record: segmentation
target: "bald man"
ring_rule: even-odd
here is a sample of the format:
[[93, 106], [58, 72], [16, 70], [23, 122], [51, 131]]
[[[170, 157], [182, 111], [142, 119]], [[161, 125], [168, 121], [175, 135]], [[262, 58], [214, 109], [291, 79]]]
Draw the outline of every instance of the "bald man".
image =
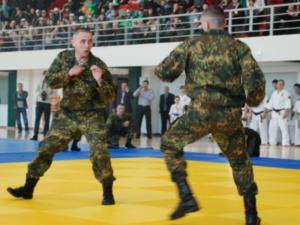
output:
[[252, 165], [246, 150], [244, 129], [241, 122], [241, 109], [246, 103], [250, 106], [256, 106], [263, 100], [265, 91], [265, 81], [264, 76], [258, 65], [252, 56], [249, 47], [245, 44], [235, 39], [224, 30], [225, 22], [223, 10], [215, 6], [209, 6], [203, 13], [201, 18], [204, 34], [199, 37], [186, 40], [172, 51], [155, 70], [156, 75], [164, 81], [172, 82], [185, 71], [186, 77], [185, 85], [187, 93], [191, 98], [192, 102], [186, 113], [175, 122], [162, 138], [161, 149], [165, 156], [166, 163], [171, 175], [172, 180], [176, 183], [179, 192], [180, 202], [170, 218], [175, 219], [185, 216], [185, 214], [198, 211], [199, 207], [187, 182], [186, 162], [184, 158], [184, 146], [195, 141], [208, 134], [212, 134], [232, 167], [233, 175], [239, 194], [243, 196], [246, 214], [246, 225], [260, 225], [260, 219], [257, 214], [255, 196], [258, 190], [254, 178]]
[[32, 199], [34, 189], [39, 179], [47, 171], [51, 164], [55, 154], [66, 149], [68, 143], [79, 133], [85, 135], [90, 145], [90, 159], [92, 163], [95, 177], [103, 186], [103, 194], [102, 205], [110, 205], [115, 203], [112, 191], [112, 184], [115, 179], [111, 165], [110, 156], [106, 144], [106, 127], [104, 117], [104, 112], [106, 104], [115, 98], [116, 92], [116, 86], [113, 81], [110, 73], [105, 63], [91, 53], [91, 49], [93, 45], [93, 39], [92, 34], [89, 30], [82, 28], [78, 28], [74, 33], [72, 40], [72, 45], [75, 50], [66, 50], [59, 53], [48, 70], [45, 77], [45, 82], [53, 89], [63, 88], [63, 97], [59, 111], [55, 113], [51, 127], [45, 138], [40, 144], [35, 157], [29, 165], [24, 186], [17, 188], [8, 188], [7, 191], [16, 198]]

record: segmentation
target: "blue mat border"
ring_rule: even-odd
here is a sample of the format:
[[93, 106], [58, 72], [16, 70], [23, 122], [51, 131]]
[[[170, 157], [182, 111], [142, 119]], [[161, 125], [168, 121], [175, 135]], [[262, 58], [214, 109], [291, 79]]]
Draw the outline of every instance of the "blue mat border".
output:
[[[26, 147], [25, 142], [29, 142], [27, 147], [30, 147], [30, 152], [27, 148], [25, 152], [9, 152], [5, 151], [0, 153], [0, 163], [30, 162], [36, 153], [32, 151], [33, 146], [37, 147], [39, 142], [28, 141], [24, 141], [8, 140], [7, 144], [13, 144], [15, 147], [20, 146]], [[113, 158], [162, 158], [163, 156], [159, 150], [151, 148], [144, 148], [132, 149], [121, 148], [117, 149], [110, 149], [110, 153]], [[293, 169], [300, 170], [300, 161], [298, 160], [283, 159], [263, 158], [252, 158], [252, 163], [256, 166], [279, 168]], [[218, 163], [227, 163], [227, 160], [223, 157], [216, 154], [205, 153], [185, 152], [185, 156], [186, 160]], [[80, 160], [89, 158], [88, 145], [79, 145], [84, 151], [76, 152], [61, 152], [56, 154], [54, 160]], [[20, 142], [16, 145], [16, 142]]]

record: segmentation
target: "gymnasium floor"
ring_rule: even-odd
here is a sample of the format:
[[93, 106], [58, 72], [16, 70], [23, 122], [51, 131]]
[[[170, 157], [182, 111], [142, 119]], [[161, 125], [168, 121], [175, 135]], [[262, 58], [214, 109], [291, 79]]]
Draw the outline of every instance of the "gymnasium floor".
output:
[[[142, 225], [173, 225], [244, 225], [244, 218], [242, 200], [237, 194], [232, 180], [230, 168], [224, 159], [216, 154], [197, 152], [187, 152], [189, 180], [196, 196], [202, 206], [202, 210], [175, 221], [168, 221], [168, 216], [177, 204], [178, 199], [174, 185], [170, 180], [163, 160], [159, 151], [151, 148], [125, 149], [111, 149], [112, 161], [117, 180], [114, 187], [115, 198], [117, 204], [113, 206], [100, 206], [101, 194], [101, 187], [94, 178], [88, 158], [88, 144], [79, 144], [83, 151], [79, 152], [65, 152], [57, 154], [51, 168], [41, 180], [37, 186], [33, 200], [25, 200], [15, 199], [8, 195], [5, 189], [9, 186], [23, 185], [27, 162], [31, 160], [37, 146], [37, 142], [25, 140], [9, 139], [0, 139], [0, 220], [2, 225], [51, 225], [55, 224], [64, 225], [79, 225], [83, 224], [96, 225], [121, 225], [125, 224]], [[263, 221], [262, 225], [300, 225], [300, 161], [291, 159], [262, 158], [253, 159], [256, 179], [260, 189], [258, 197], [258, 208]]]

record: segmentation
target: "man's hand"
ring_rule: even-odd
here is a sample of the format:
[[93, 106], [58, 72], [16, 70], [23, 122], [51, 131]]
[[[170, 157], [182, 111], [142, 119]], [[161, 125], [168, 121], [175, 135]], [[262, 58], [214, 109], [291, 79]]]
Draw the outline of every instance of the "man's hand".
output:
[[124, 121], [126, 122], [123, 122], [122, 126], [123, 124], [123, 127], [129, 127], [129, 123], [131, 122], [128, 121]]
[[100, 85], [102, 81], [103, 71], [101, 68], [95, 65], [93, 65], [90, 67], [90, 71], [91, 71], [93, 76], [96, 81], [97, 81], [98, 85]]
[[73, 76], [78, 76], [83, 72], [85, 68], [77, 65], [75, 65], [69, 70], [68, 74], [70, 74], [68, 75], [72, 77]]

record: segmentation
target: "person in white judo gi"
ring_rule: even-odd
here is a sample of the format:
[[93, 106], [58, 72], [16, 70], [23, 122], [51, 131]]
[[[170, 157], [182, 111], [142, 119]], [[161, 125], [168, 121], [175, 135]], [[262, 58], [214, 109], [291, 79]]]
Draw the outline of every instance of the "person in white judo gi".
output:
[[267, 111], [267, 103], [268, 97], [266, 96], [262, 102], [257, 107], [253, 107], [249, 110], [251, 110], [251, 117], [250, 124], [250, 128], [257, 132], [259, 132], [261, 140], [261, 144], [265, 144], [264, 145], [268, 144], [268, 122], [266, 117]]
[[282, 139], [281, 144], [284, 146], [289, 146], [290, 144], [290, 139], [288, 125], [288, 118], [289, 112], [291, 108], [291, 95], [284, 88], [285, 83], [283, 80], [279, 80], [277, 84], [277, 90], [273, 92], [273, 93], [267, 105], [267, 109], [272, 110], [272, 116], [269, 127], [269, 144], [272, 145], [276, 145], [277, 143], [278, 131], [280, 129], [282, 135]]

